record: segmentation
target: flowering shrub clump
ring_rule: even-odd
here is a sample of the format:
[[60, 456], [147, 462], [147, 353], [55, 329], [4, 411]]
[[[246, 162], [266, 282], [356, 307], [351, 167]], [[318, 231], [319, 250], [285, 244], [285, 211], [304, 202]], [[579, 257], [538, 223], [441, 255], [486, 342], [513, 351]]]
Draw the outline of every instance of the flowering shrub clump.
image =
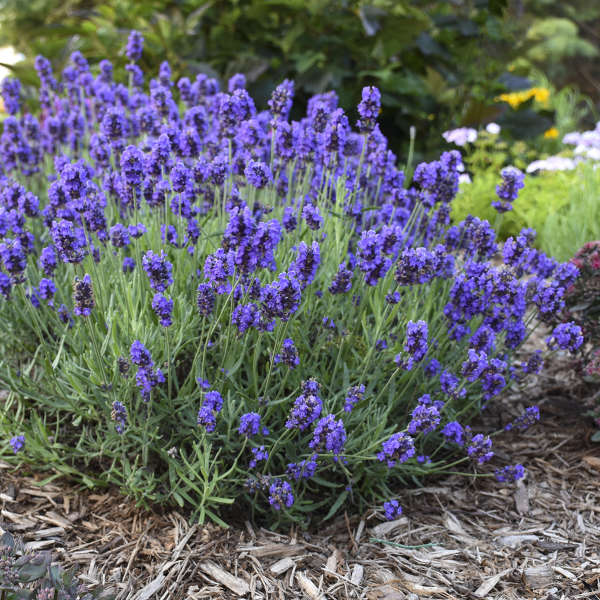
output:
[[[287, 79], [274, 90], [267, 110], [259, 111], [237, 74], [221, 92], [219, 82], [204, 75], [173, 82], [167, 62], [149, 83], [136, 63], [144, 47], [141, 36], [132, 34], [127, 47], [129, 83], [114, 82], [110, 63], [104, 60], [95, 74], [78, 52], [59, 80], [46, 60], [38, 56], [40, 113], [25, 114], [18, 86], [9, 86], [15, 110], [5, 121], [0, 143], [0, 294], [1, 351], [0, 380], [10, 391], [0, 423], [9, 455], [78, 477], [88, 484], [111, 482], [144, 501], [174, 503], [191, 508], [197, 517], [220, 521], [219, 508], [234, 502], [301, 522], [317, 508], [332, 516], [347, 503], [384, 505], [388, 518], [402, 513], [392, 491], [401, 480], [471, 468], [505, 480], [518, 478], [522, 470], [486, 464], [493, 459], [492, 437], [472, 431], [467, 424], [514, 378], [521, 378], [541, 362], [536, 354], [523, 368], [512, 363], [512, 355], [526, 337], [536, 312], [547, 319], [563, 310], [565, 293], [575, 282], [577, 268], [557, 263], [531, 247], [533, 235], [526, 229], [500, 257], [491, 224], [473, 217], [450, 227], [450, 204], [458, 190], [460, 155], [452, 150], [433, 162], [418, 165], [410, 188], [378, 126], [380, 91], [366, 87], [358, 108], [357, 132], [331, 92], [312, 97], [302, 120], [289, 121], [295, 86]], [[554, 343], [574, 350], [580, 337], [573, 324], [554, 334]], [[519, 186], [519, 177], [507, 173], [499, 193], [502, 201], [510, 204]]]

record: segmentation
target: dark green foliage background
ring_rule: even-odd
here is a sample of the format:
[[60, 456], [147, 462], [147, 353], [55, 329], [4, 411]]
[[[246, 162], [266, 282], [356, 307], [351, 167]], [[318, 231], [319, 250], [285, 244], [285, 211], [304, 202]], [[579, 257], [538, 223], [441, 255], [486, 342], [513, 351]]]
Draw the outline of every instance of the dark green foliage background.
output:
[[175, 77], [203, 72], [226, 78], [239, 71], [247, 74], [250, 92], [262, 107], [274, 87], [286, 77], [295, 79], [298, 115], [311, 94], [336, 89], [342, 105], [353, 118], [363, 85], [378, 85], [382, 91], [383, 111], [380, 120], [383, 132], [391, 139], [391, 147], [399, 154], [408, 143], [410, 125], [417, 127], [417, 149], [432, 157], [442, 144], [438, 132], [464, 121], [477, 122], [490, 116], [485, 111], [495, 94], [506, 88], [497, 81], [512, 53], [514, 23], [507, 12], [507, 0], [426, 1], [422, 0], [214, 0], [103, 0], [0, 0], [0, 44], [11, 44], [28, 58], [18, 68], [18, 74], [32, 83], [36, 80], [31, 62], [39, 52], [51, 59], [56, 69], [62, 69], [72, 51], [79, 48], [92, 63], [121, 52], [120, 69], [127, 63], [123, 51], [129, 29], [138, 29], [147, 37], [142, 66], [146, 72], [156, 72], [162, 59], [170, 61]]

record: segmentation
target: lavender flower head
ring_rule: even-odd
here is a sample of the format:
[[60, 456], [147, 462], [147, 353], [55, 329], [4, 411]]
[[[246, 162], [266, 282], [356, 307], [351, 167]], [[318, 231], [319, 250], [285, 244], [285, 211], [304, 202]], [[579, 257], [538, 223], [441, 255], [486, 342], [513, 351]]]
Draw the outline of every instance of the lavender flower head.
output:
[[114, 401], [112, 405], [111, 418], [115, 423], [115, 429], [118, 434], [122, 434], [124, 430], [127, 419], [127, 412], [126, 408], [122, 403], [118, 401]]
[[151, 288], [158, 292], [163, 292], [173, 283], [172, 272], [172, 264], [166, 260], [164, 251], [161, 250], [160, 255], [156, 254], [151, 251], [146, 252], [142, 259], [142, 265], [150, 280], [150, 284]]
[[388, 521], [394, 520], [400, 517], [402, 513], [402, 508], [399, 504], [397, 500], [393, 499], [393, 500], [385, 502], [383, 506], [385, 516]]
[[353, 271], [348, 269], [344, 263], [339, 264], [338, 271], [327, 290], [332, 294], [340, 294], [348, 292], [352, 287], [352, 283]]
[[376, 120], [381, 110], [381, 95], [378, 88], [371, 86], [362, 88], [362, 99], [358, 106], [359, 120], [357, 121], [357, 125], [361, 133], [370, 133], [374, 128], [376, 124]]
[[268, 165], [264, 162], [251, 159], [247, 164], [244, 170], [244, 174], [249, 184], [258, 189], [264, 188], [268, 183], [272, 183], [273, 179], [271, 171]]
[[364, 395], [365, 389], [365, 385], [359, 385], [350, 387], [348, 391], [345, 399], [344, 410], [346, 412], [351, 412], [356, 404], [362, 400]]
[[506, 483], [518, 481], [518, 480], [523, 478], [525, 474], [525, 470], [521, 464], [517, 464], [515, 465], [507, 465], [501, 469], [497, 469], [495, 473], [497, 481]]
[[269, 503], [275, 510], [280, 511], [283, 507], [290, 508], [294, 503], [294, 497], [292, 491], [291, 485], [287, 482], [279, 479], [275, 479], [269, 488], [269, 498], [268, 496]]
[[321, 418], [317, 424], [314, 431], [313, 438], [308, 446], [316, 452], [321, 452], [325, 451], [330, 452], [334, 455], [334, 460], [336, 460], [339, 454], [343, 453], [346, 436], [346, 432], [342, 420], [340, 419], [336, 421], [334, 414], [330, 414], [325, 417]]
[[501, 173], [502, 181], [496, 188], [496, 193], [499, 199], [492, 202], [492, 206], [500, 213], [506, 212], [512, 210], [512, 203], [517, 197], [520, 189], [524, 187], [524, 179], [525, 175], [518, 168], [511, 166], [502, 169]]
[[24, 435], [18, 435], [10, 439], [10, 445], [14, 453], [16, 454], [23, 450], [25, 446], [26, 440]]
[[480, 465], [490, 460], [494, 454], [491, 450], [492, 442], [490, 438], [482, 434], [478, 434], [472, 437], [467, 448], [467, 455], [472, 458], [477, 460]]
[[161, 326], [168, 327], [172, 325], [172, 319], [171, 319], [173, 308], [173, 300], [167, 298], [160, 293], [156, 293], [153, 298], [152, 303], [152, 307], [154, 311], [159, 319]]
[[85, 234], [81, 228], [76, 227], [69, 221], [61, 220], [52, 222], [51, 231], [51, 236], [57, 253], [61, 260], [66, 263], [78, 263], [82, 261], [85, 254], [86, 244]]
[[323, 218], [320, 214], [318, 208], [308, 202], [304, 207], [302, 211], [302, 216], [305, 220], [309, 229], [314, 230], [318, 230], [322, 226], [323, 222]]
[[415, 364], [421, 361], [427, 353], [428, 349], [428, 324], [421, 320], [416, 322], [409, 321], [407, 325], [407, 331], [404, 349], [409, 355], [408, 361], [403, 360], [400, 354], [396, 356], [395, 361], [399, 366], [407, 370], [411, 370]]
[[76, 276], [73, 287], [74, 314], [80, 316], [89, 316], [92, 310], [95, 306], [95, 302], [90, 274], [86, 274], [81, 280]]
[[421, 431], [424, 435], [435, 430], [439, 424], [441, 419], [439, 408], [435, 405], [427, 405], [423, 403], [419, 403], [412, 413], [412, 419], [407, 428], [408, 431], [412, 436]]
[[295, 480], [312, 478], [316, 472], [318, 466], [317, 459], [317, 455], [313, 454], [308, 458], [296, 463], [289, 463], [287, 466], [287, 473], [291, 475]]
[[293, 340], [289, 338], [287, 338], [283, 341], [281, 353], [275, 355], [274, 360], [275, 364], [282, 363], [286, 365], [292, 369], [299, 365], [300, 363], [298, 352]]
[[249, 469], [255, 468], [259, 462], [266, 461], [269, 457], [269, 453], [265, 450], [265, 446], [263, 445], [257, 447], [251, 448], [251, 452], [253, 457], [249, 462]]
[[402, 464], [415, 455], [414, 440], [410, 435], [404, 432], [400, 432], [392, 435], [389, 439], [382, 444], [382, 451], [377, 454], [378, 461], [385, 462], [390, 468], [398, 464]]
[[303, 390], [303, 394], [297, 397], [295, 401], [289, 417], [285, 425], [289, 429], [297, 428], [302, 431], [315, 421], [320, 416], [322, 409], [322, 401], [318, 395], [318, 391]]
[[202, 283], [198, 285], [197, 292], [197, 305], [200, 315], [204, 317], [209, 316], [213, 312], [216, 300], [214, 290], [210, 284]]
[[208, 433], [212, 432], [216, 427], [216, 415], [221, 411], [223, 404], [223, 400], [221, 395], [218, 391], [211, 390], [205, 394], [205, 399], [198, 412], [197, 419], [197, 426], [203, 426]]
[[139, 340], [135, 340], [132, 344], [130, 350], [130, 356], [132, 363], [138, 366], [142, 367], [149, 368], [153, 367], [154, 363], [152, 359], [151, 355], [149, 351]]
[[442, 434], [447, 440], [455, 443], [460, 446], [464, 446], [465, 435], [465, 431], [461, 424], [456, 421], [453, 421], [446, 424], [442, 430]]
[[228, 278], [234, 274], [235, 265], [234, 262], [234, 251], [225, 252], [222, 248], [218, 248], [216, 252], [207, 256], [204, 266], [204, 274], [205, 278], [212, 282], [215, 287], [218, 294], [227, 294], [231, 292], [231, 284]]
[[45, 275], [50, 276], [52, 275], [57, 265], [57, 260], [56, 253], [53, 246], [48, 246], [43, 248], [41, 252], [39, 261]]
[[516, 418], [513, 422], [509, 423], [505, 426], [505, 430], [509, 431], [513, 429], [525, 430], [540, 420], [540, 412], [538, 406], [534, 406], [528, 407], [523, 414]]
[[268, 105], [274, 120], [283, 120], [287, 119], [291, 109], [294, 93], [294, 82], [286, 79], [276, 87], [272, 94], [271, 98], [268, 102]]
[[[240, 419], [240, 424], [238, 430], [239, 433], [248, 437], [252, 437], [262, 431], [261, 430], [261, 418], [259, 414], [255, 412], [252, 412], [241, 415]], [[263, 427], [262, 432], [266, 436], [269, 432], [267, 428]]]
[[127, 44], [126, 49], [126, 56], [133, 62], [134, 62], [140, 59], [142, 54], [143, 49], [144, 41], [143, 35], [138, 31], [132, 30], [129, 35]]
[[290, 273], [293, 273], [302, 284], [303, 287], [308, 286], [314, 279], [318, 268], [320, 264], [320, 248], [318, 242], [314, 241], [309, 247], [303, 240], [299, 245], [297, 250], [298, 254], [297, 258], [294, 263], [290, 266]]
[[128, 273], [133, 272], [133, 271], [135, 267], [135, 260], [131, 257], [124, 257], [122, 264], [122, 269], [124, 273]]
[[568, 350], [572, 353], [575, 353], [581, 346], [584, 340], [581, 327], [572, 322], [567, 323], [562, 323], [555, 327], [551, 335], [546, 340], [547, 345], [551, 350], [560, 349]]

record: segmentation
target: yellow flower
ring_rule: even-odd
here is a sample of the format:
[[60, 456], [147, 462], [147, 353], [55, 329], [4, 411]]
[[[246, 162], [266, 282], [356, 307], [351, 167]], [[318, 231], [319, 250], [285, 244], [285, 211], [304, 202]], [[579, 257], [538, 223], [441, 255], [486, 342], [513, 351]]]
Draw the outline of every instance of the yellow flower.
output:
[[535, 87], [537, 88], [532, 88], [531, 92], [533, 92], [533, 95], [536, 101], [540, 103], [545, 103], [549, 100], [550, 92], [547, 88], [541, 88]]
[[0, 113], [4, 113], [5, 111], [5, 107], [3, 99], [0, 96]]
[[552, 127], [550, 128], [544, 132], [544, 138], [549, 139], [554, 139], [558, 137], [559, 133], [557, 128], [556, 127]]
[[514, 110], [521, 104], [532, 98], [537, 102], [542, 104], [547, 103], [550, 95], [550, 92], [547, 88], [535, 87], [528, 90], [524, 90], [516, 92], [502, 94], [495, 99], [497, 101], [502, 101], [507, 102]]

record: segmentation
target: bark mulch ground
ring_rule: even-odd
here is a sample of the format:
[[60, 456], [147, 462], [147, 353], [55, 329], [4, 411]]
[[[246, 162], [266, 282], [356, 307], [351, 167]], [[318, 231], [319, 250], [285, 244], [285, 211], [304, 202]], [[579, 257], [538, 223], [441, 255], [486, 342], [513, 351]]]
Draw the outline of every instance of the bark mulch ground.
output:
[[383, 522], [374, 512], [363, 515], [348, 514], [320, 531], [276, 533], [254, 527], [240, 516], [239, 525], [226, 530], [210, 525], [189, 525], [181, 514], [144, 511], [112, 490], [102, 493], [83, 492], [65, 482], [39, 486], [40, 477], [24, 477], [0, 462], [0, 528], [22, 536], [31, 550], [51, 550], [60, 564], [75, 567], [84, 583], [114, 587], [118, 600], [254, 598], [258, 599], [333, 598], [389, 600], [502, 598], [508, 600], [524, 598], [600, 600], [600, 446], [589, 441], [593, 423], [582, 415], [582, 394], [577, 378], [565, 366], [531, 383], [529, 389], [506, 395], [501, 406], [485, 418], [489, 421], [520, 413], [524, 405], [539, 402], [544, 419], [527, 433], [501, 435], [495, 449], [500, 458], [523, 463], [529, 469], [524, 482], [504, 488], [491, 479], [445, 478], [425, 487], [400, 492], [405, 516], [394, 522]]

